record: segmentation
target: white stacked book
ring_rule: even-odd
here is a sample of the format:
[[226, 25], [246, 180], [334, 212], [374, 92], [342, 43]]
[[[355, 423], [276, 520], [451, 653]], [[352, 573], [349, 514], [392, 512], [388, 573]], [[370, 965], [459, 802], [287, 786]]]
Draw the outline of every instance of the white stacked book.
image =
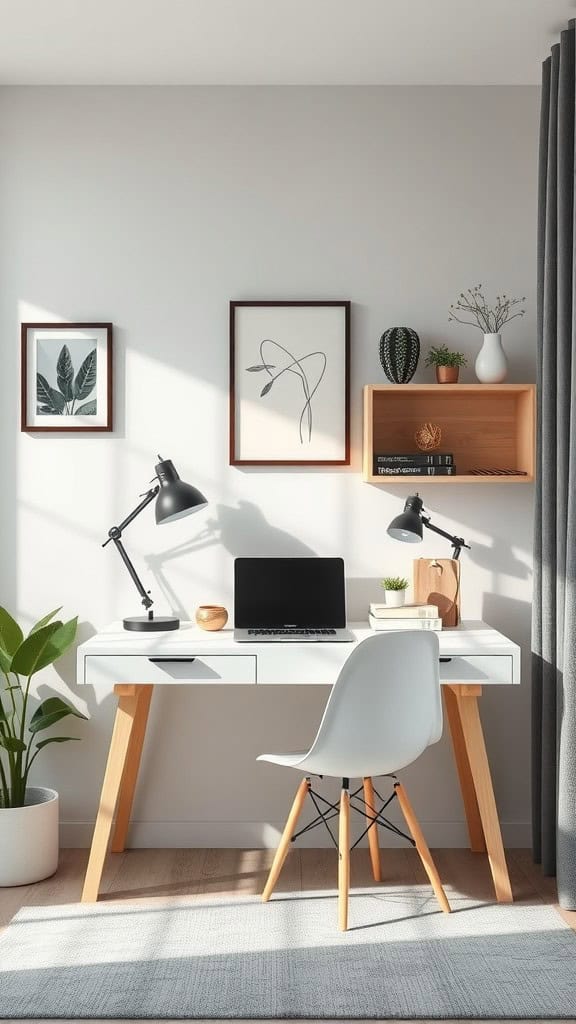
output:
[[425, 629], [436, 631], [442, 631], [442, 620], [439, 616], [439, 610], [437, 606], [426, 604], [416, 604], [393, 607], [382, 604], [371, 603], [370, 608], [369, 623], [372, 630], [381, 631]]

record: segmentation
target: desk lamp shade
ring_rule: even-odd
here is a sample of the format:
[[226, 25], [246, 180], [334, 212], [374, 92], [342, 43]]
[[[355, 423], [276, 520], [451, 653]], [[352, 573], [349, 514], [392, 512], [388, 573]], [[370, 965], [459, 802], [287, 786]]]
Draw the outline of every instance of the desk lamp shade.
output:
[[155, 506], [155, 517], [158, 525], [175, 521], [201, 509], [207, 505], [207, 500], [197, 488], [182, 481], [171, 460], [161, 460], [155, 468], [160, 487]]
[[387, 530], [388, 535], [394, 539], [409, 543], [417, 543], [422, 541], [423, 537], [423, 522], [421, 517], [421, 513], [423, 508], [423, 503], [418, 495], [413, 495], [408, 497], [405, 504], [404, 511], [392, 520]]

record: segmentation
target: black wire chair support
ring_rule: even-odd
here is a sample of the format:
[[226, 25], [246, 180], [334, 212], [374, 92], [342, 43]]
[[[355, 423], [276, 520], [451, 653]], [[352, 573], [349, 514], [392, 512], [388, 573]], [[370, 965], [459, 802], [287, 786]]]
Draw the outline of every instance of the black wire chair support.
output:
[[[351, 850], [355, 849], [368, 833], [373, 826], [379, 825], [397, 836], [406, 840], [415, 848], [415, 840], [403, 831], [385, 816], [383, 812], [397, 796], [395, 788], [386, 800], [373, 786], [375, 795], [382, 805], [379, 810], [369, 805], [363, 797], [363, 785], [350, 794], [350, 808], [363, 817], [368, 823], [362, 833], [351, 846]], [[292, 836], [292, 842], [323, 823], [328, 833], [334, 846], [338, 850], [338, 842], [330, 826], [329, 822], [339, 817], [340, 811], [339, 806], [331, 802], [309, 786], [308, 792], [317, 813], [315, 818]], [[391, 775], [385, 777], [396, 780], [396, 776]], [[321, 805], [325, 805], [325, 811]]]

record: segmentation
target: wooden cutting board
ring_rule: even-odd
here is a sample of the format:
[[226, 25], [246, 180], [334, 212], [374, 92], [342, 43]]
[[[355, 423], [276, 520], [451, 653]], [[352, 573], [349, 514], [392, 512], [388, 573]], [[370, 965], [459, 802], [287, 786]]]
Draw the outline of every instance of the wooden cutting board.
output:
[[420, 558], [413, 561], [413, 582], [414, 602], [418, 604], [422, 603], [437, 605], [444, 627], [457, 626], [460, 620], [460, 561], [452, 559], [430, 559]]

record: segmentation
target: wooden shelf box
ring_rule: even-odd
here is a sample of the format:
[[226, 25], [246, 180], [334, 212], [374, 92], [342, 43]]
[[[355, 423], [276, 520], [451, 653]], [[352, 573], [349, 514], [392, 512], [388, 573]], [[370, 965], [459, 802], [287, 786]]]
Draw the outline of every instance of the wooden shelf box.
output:
[[[423, 483], [525, 483], [534, 481], [535, 467], [535, 386], [530, 384], [473, 385], [467, 384], [439, 385], [367, 385], [364, 389], [363, 477], [365, 481], [378, 484], [403, 483], [419, 486]], [[419, 451], [415, 441], [416, 430], [427, 421], [436, 424], [442, 429], [442, 440], [439, 451], [453, 453], [457, 474], [452, 476], [375, 475], [373, 471], [374, 454], [395, 453], [415, 453]], [[511, 476], [471, 475], [473, 469], [511, 469], [523, 471], [525, 475]]]

